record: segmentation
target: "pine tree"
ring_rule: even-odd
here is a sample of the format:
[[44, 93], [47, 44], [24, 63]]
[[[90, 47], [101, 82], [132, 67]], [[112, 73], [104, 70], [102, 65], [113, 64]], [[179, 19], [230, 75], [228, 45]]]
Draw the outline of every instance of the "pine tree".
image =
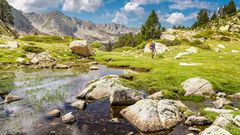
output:
[[216, 12], [214, 12], [210, 20], [213, 20], [217, 18], [217, 16]]
[[198, 26], [200, 26], [207, 23], [209, 20], [208, 12], [207, 9], [201, 9], [197, 16], [198, 22]]
[[8, 23], [13, 25], [14, 24], [13, 19], [14, 19], [12, 14], [11, 7], [6, 0], [0, 0], [0, 20], [4, 22], [4, 23]]
[[237, 11], [236, 5], [234, 1], [235, 0], [231, 0], [228, 5], [227, 5], [225, 10], [225, 14], [230, 15], [235, 14]]
[[149, 16], [145, 23], [142, 27], [141, 29], [142, 39], [144, 40], [155, 39], [159, 39], [161, 35], [161, 25], [159, 21], [158, 17], [155, 11], [153, 10]]

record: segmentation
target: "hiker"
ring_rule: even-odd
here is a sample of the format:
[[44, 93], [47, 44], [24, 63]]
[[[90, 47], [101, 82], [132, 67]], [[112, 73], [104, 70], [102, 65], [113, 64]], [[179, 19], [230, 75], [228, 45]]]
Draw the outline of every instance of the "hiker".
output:
[[156, 51], [155, 44], [151, 39], [149, 43], [149, 49], [151, 50], [152, 56], [152, 60], [156, 54]]

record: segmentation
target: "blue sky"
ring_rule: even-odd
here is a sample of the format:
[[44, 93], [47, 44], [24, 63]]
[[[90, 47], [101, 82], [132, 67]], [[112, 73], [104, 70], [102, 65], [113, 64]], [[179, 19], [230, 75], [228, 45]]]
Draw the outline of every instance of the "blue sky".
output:
[[[174, 25], [180, 25], [191, 26], [195, 22], [197, 13], [201, 8], [208, 8], [210, 15], [214, 11], [218, 9], [222, 5], [227, 4], [230, 0], [9, 0], [9, 3], [16, 8], [25, 12], [46, 12], [58, 10], [62, 12], [67, 16], [76, 17], [80, 19], [92, 21], [95, 23], [109, 23], [113, 22], [116, 23], [123, 24], [130, 27], [141, 27], [141, 26], [147, 18], [147, 17], [152, 10], [155, 10], [157, 13], [162, 26], [170, 28]], [[238, 7], [240, 7], [240, 0], [235, 0]]]

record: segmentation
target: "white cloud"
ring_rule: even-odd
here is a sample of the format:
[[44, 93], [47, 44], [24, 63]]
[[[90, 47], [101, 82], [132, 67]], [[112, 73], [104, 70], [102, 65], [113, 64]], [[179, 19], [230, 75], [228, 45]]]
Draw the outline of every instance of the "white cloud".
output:
[[65, 0], [65, 2], [63, 4], [63, 8], [61, 8], [65, 11], [76, 12], [86, 11], [84, 12], [94, 12], [100, 7], [103, 5], [103, 0]]
[[24, 12], [39, 11], [44, 10], [48, 8], [56, 8], [64, 1], [62, 0], [8, 0], [10, 5], [11, 5], [15, 8], [19, 10], [26, 11]]
[[190, 20], [196, 17], [197, 15], [197, 13], [192, 13], [187, 16], [186, 17], [183, 13], [177, 12], [171, 14], [166, 18], [166, 22], [167, 22], [173, 25], [180, 24], [184, 22], [185, 21]]
[[170, 5], [169, 8], [171, 9], [186, 10], [184, 9], [196, 8], [200, 9], [204, 8], [209, 9], [214, 9], [216, 7], [215, 3], [198, 0], [173, 0], [172, 2], [174, 3]]
[[120, 12], [116, 12], [114, 19], [112, 21], [113, 23], [122, 24], [126, 25], [128, 22], [128, 18], [124, 13]]

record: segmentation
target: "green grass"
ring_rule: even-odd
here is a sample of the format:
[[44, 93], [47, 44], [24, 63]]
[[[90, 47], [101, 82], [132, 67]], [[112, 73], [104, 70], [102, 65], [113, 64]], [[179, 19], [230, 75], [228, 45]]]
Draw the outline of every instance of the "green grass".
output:
[[39, 42], [52, 43], [56, 43], [69, 42], [74, 38], [70, 37], [66, 37], [68, 36], [63, 37], [57, 36], [50, 36], [34, 35], [27, 35], [29, 36], [24, 36], [18, 39], [22, 41], [35, 42]]
[[[157, 91], [164, 90], [169, 92], [165, 92], [172, 97], [180, 96], [184, 94], [184, 91], [181, 86], [181, 83], [186, 80], [193, 77], [199, 77], [204, 78], [210, 81], [214, 89], [220, 91], [225, 92], [229, 94], [240, 92], [240, 53], [236, 54], [230, 53], [232, 49], [240, 50], [239, 42], [232, 42], [232, 41], [227, 44], [223, 44], [227, 47], [220, 52], [221, 53], [216, 53], [210, 50], [199, 49], [199, 53], [186, 56], [176, 61], [174, 58], [179, 52], [183, 52], [190, 46], [187, 44], [183, 44], [179, 46], [175, 47], [176, 46], [170, 47], [171, 51], [162, 54], [163, 57], [152, 59], [149, 54], [144, 54], [142, 50], [134, 50], [125, 55], [124, 52], [104, 52], [98, 51], [95, 58], [96, 60], [105, 64], [109, 66], [116, 67], [122, 67], [134, 69], [135, 68], [139, 68], [151, 70], [148, 72], [141, 72], [138, 74], [134, 74], [134, 80], [124, 80], [124, 83], [129, 86], [137, 89], [149, 91]], [[179, 66], [179, 62], [193, 62], [200, 63], [200, 66], [190, 67]], [[207, 40], [205, 44], [211, 45], [211, 47], [216, 47], [217, 45], [223, 43], [216, 40]]]
[[37, 46], [23, 46], [22, 48], [25, 52], [36, 53], [40, 53], [46, 51], [42, 48]]
[[200, 109], [200, 111], [201, 115], [205, 116], [207, 118], [212, 122], [216, 121], [215, 120], [219, 115], [219, 114], [215, 112], [205, 111], [204, 109]]
[[226, 129], [228, 131], [233, 135], [240, 135], [240, 128], [234, 124], [232, 123], [228, 125]]

